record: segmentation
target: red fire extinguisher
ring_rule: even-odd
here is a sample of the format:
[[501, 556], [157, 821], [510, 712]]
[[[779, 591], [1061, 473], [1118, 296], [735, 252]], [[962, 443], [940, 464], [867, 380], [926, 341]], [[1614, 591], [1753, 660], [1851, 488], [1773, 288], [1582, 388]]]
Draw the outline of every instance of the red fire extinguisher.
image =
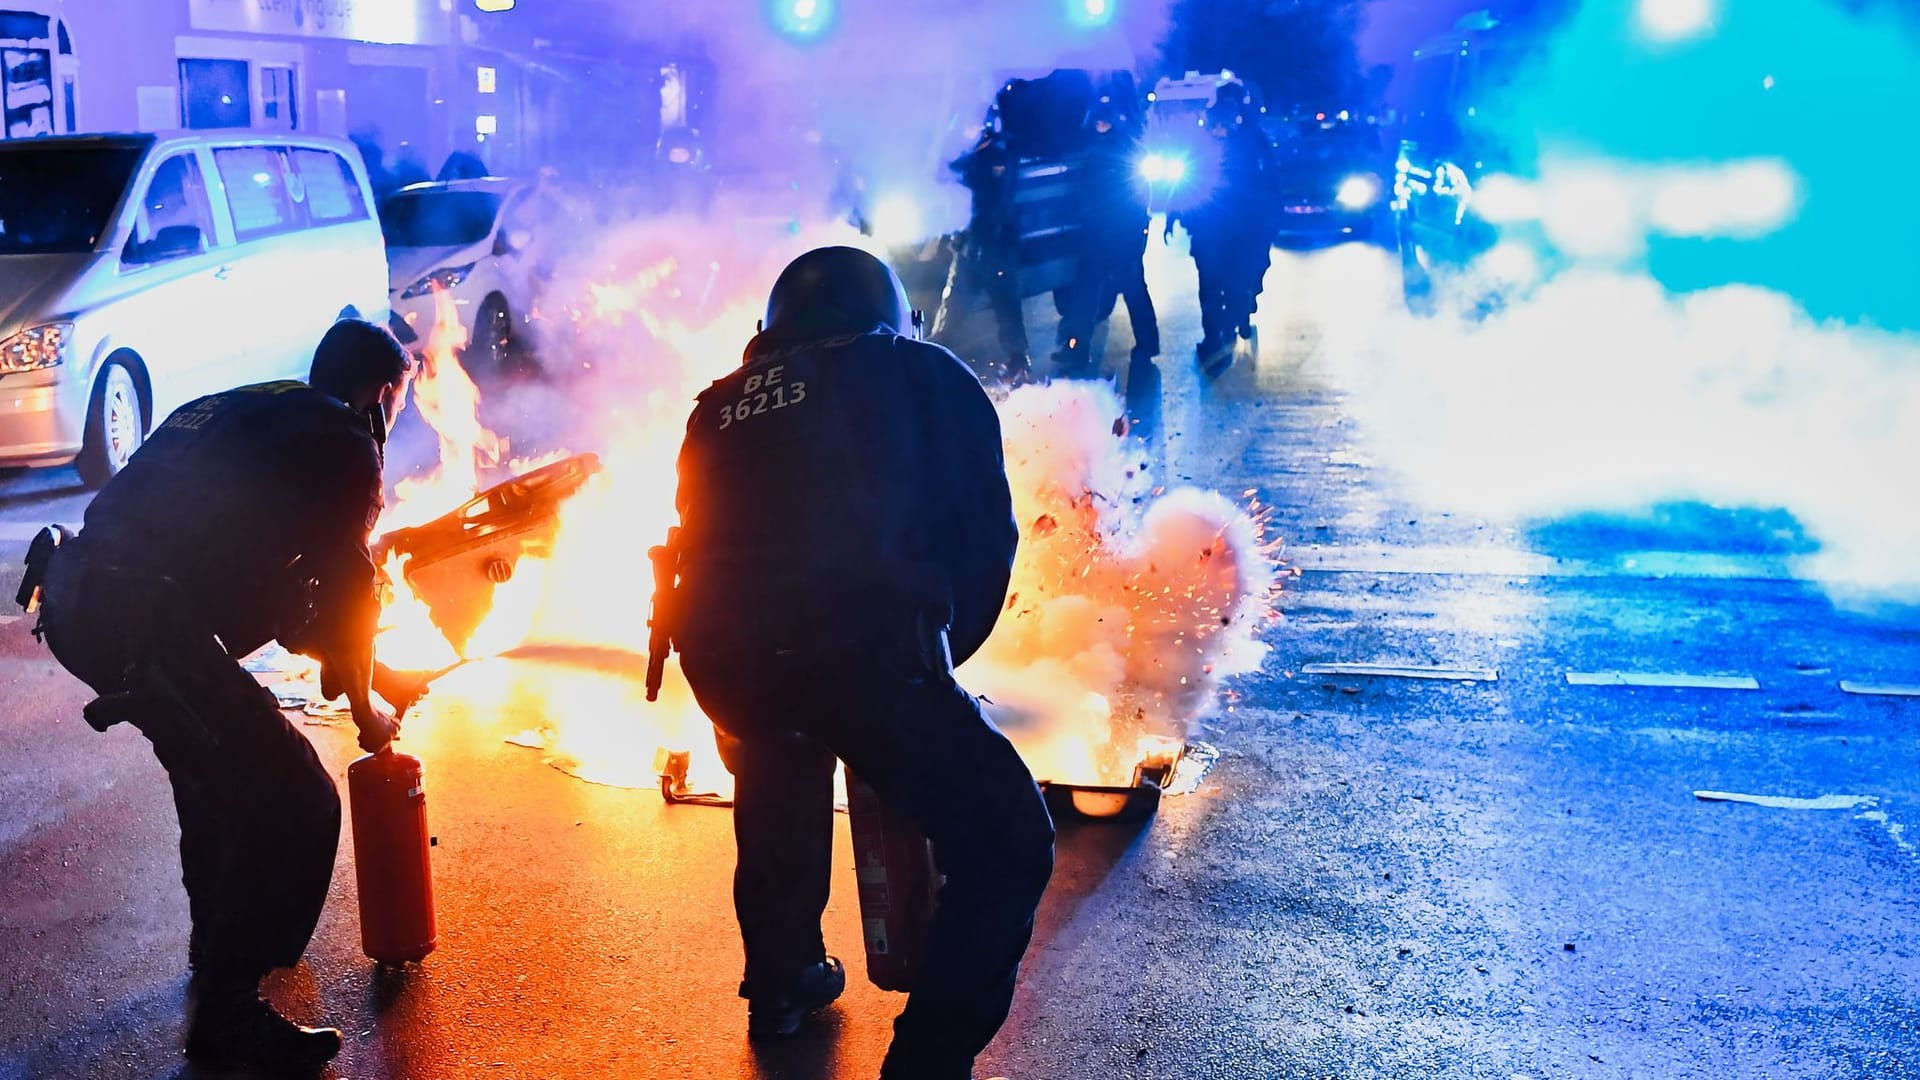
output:
[[926, 933], [933, 915], [937, 892], [942, 880], [934, 864], [931, 844], [915, 825], [883, 807], [877, 795], [848, 769], [846, 775], [849, 815], [870, 982], [884, 990], [910, 992], [923, 957]]
[[437, 944], [422, 767], [418, 758], [394, 752], [390, 746], [352, 762], [348, 775], [363, 949], [370, 958], [383, 963], [412, 962], [424, 958]]

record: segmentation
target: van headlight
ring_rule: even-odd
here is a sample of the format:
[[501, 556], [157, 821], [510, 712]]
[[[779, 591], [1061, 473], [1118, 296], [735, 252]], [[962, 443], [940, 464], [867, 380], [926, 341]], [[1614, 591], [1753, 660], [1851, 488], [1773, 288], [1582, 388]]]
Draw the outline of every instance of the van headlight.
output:
[[68, 322], [41, 325], [22, 330], [0, 342], [0, 372], [16, 372], [49, 368], [64, 363], [73, 334], [74, 324]]
[[462, 284], [475, 268], [476, 263], [470, 263], [463, 266], [436, 269], [409, 286], [402, 294], [401, 299], [411, 299], [426, 295], [435, 290], [450, 290]]

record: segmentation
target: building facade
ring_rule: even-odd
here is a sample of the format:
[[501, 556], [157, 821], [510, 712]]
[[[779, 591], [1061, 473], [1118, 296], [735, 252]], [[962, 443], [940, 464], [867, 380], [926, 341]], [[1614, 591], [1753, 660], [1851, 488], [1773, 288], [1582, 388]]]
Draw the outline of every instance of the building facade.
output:
[[[470, 0], [0, 0], [0, 138], [22, 138], [58, 133], [245, 127], [349, 136], [382, 152], [373, 170], [409, 176], [435, 173], [453, 151], [472, 152], [499, 173], [527, 172], [591, 130], [579, 105], [595, 95], [568, 67], [534, 60], [520, 49], [498, 47], [502, 17], [484, 13]], [[595, 81], [606, 79], [610, 67], [596, 64]]]

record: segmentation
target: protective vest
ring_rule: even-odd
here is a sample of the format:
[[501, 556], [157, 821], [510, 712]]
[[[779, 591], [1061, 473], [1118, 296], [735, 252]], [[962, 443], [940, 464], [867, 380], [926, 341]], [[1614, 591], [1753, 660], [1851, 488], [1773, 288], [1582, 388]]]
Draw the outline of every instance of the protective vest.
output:
[[919, 535], [926, 481], [923, 399], [894, 349], [903, 339], [879, 331], [761, 352], [700, 394], [682, 449], [679, 623], [674, 637], [684, 651], [766, 648], [800, 650], [881, 637], [906, 630], [923, 607], [948, 603], [948, 584], [927, 557], [927, 539]]

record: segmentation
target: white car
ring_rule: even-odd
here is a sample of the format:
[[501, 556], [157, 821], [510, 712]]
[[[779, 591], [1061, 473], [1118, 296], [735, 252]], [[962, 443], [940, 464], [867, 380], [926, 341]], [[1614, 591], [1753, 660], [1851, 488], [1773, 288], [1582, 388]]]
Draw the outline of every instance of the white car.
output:
[[379, 212], [387, 245], [394, 332], [412, 349], [424, 349], [437, 319], [437, 293], [451, 299], [468, 342], [468, 356], [484, 374], [500, 375], [519, 362], [517, 334], [532, 310], [537, 264], [532, 252], [535, 238], [527, 212], [533, 189], [513, 179], [492, 178], [413, 184], [381, 200]]
[[99, 487], [119, 471], [155, 424], [189, 399], [252, 382], [307, 376], [314, 347], [341, 316], [387, 319], [386, 261], [364, 164], [350, 142], [322, 137], [230, 131], [51, 137], [0, 142], [0, 466], [51, 466], [75, 462], [85, 483]]

